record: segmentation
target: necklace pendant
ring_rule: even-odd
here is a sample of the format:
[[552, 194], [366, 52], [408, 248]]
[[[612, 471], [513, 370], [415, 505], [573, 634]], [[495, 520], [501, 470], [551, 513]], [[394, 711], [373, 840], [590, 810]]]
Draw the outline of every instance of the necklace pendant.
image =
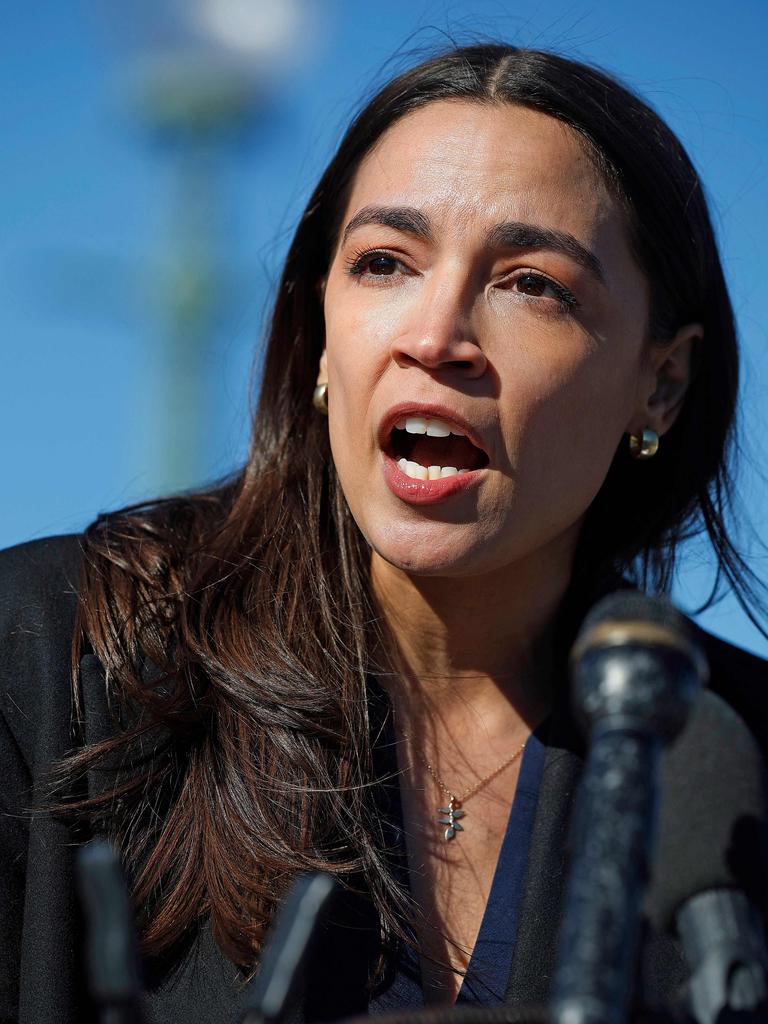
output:
[[438, 808], [439, 817], [438, 818], [439, 823], [446, 826], [444, 833], [444, 840], [449, 841], [454, 839], [457, 832], [465, 830], [463, 826], [458, 819], [465, 817], [465, 811], [461, 809], [461, 802], [454, 796], [450, 796], [448, 807], [442, 807]]

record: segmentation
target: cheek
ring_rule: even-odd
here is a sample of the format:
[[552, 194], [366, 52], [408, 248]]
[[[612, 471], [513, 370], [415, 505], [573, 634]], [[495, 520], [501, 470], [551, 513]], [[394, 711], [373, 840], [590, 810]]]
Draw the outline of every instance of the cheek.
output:
[[365, 473], [376, 445], [375, 435], [371, 428], [371, 406], [377, 383], [386, 367], [385, 346], [376, 343], [364, 329], [359, 318], [350, 317], [341, 322], [336, 318], [327, 320], [326, 351], [329, 391], [329, 405], [328, 426], [332, 454], [345, 491], [352, 487], [360, 474]]
[[354, 301], [354, 294], [351, 299], [332, 301], [326, 300], [325, 313], [325, 339], [329, 379], [329, 384], [334, 390], [358, 387], [362, 381], [369, 380], [376, 372], [377, 363], [385, 358], [387, 351], [387, 339], [390, 335], [390, 325], [384, 321], [380, 313], [361, 302]]
[[326, 316], [325, 329], [326, 360], [329, 388], [329, 403], [331, 424], [347, 415], [362, 395], [362, 389], [368, 363], [365, 353], [368, 346], [364, 343], [359, 322], [355, 317]]
[[630, 363], [607, 359], [604, 351], [597, 350], [579, 361], [563, 360], [548, 366], [547, 373], [522, 378], [521, 383], [527, 394], [519, 400], [526, 410], [517, 439], [519, 446], [513, 460], [520, 477], [534, 493], [549, 494], [554, 501], [570, 506], [577, 514], [583, 512], [602, 484], [633, 409], [637, 377], [636, 368]]

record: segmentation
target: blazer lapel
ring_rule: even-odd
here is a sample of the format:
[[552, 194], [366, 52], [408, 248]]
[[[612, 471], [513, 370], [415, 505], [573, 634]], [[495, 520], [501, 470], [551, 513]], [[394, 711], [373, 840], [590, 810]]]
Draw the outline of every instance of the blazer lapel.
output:
[[507, 1002], [515, 1004], [542, 1003], [548, 998], [555, 962], [557, 937], [562, 911], [567, 872], [567, 838], [574, 798], [583, 767], [583, 758], [580, 739], [567, 707], [567, 700], [563, 699], [560, 706], [555, 709], [544, 765], [525, 878], [518, 930], [507, 990]]

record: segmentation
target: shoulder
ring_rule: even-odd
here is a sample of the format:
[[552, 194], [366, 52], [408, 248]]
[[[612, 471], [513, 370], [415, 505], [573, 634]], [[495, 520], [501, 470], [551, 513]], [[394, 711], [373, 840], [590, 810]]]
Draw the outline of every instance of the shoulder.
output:
[[0, 551], [0, 614], [7, 615], [16, 606], [30, 602], [39, 604], [51, 599], [73, 598], [76, 593], [76, 587], [83, 555], [80, 535], [70, 534], [35, 540], [5, 549]]
[[25, 645], [37, 638], [49, 638], [60, 632], [68, 633], [70, 639], [77, 602], [78, 583], [83, 556], [80, 539], [76, 534], [37, 540], [0, 551], [0, 644], [6, 652], [9, 645]]
[[30, 761], [32, 748], [40, 737], [41, 724], [47, 720], [60, 722], [62, 729], [69, 724], [71, 698], [70, 677], [71, 654], [78, 598], [78, 583], [83, 555], [79, 536], [67, 535], [30, 542], [0, 552], [0, 711], [17, 744]]
[[760, 743], [764, 751], [768, 753], [768, 661], [697, 627], [697, 633], [707, 658], [710, 673], [709, 688], [728, 702], [744, 720]]

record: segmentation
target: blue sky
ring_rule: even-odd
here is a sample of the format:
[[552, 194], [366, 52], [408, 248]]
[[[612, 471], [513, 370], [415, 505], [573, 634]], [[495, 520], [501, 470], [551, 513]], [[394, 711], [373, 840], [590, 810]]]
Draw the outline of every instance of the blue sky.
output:
[[[35, 5], [7, 0], [0, 54], [3, 153], [0, 201], [0, 430], [3, 440], [3, 492], [0, 496], [0, 547], [42, 535], [79, 529], [99, 511], [163, 492], [169, 481], [162, 440], [168, 405], [163, 286], [173, 254], [174, 154], [147, 137], [127, 87], [140, 55], [141, 19], [153, 5], [137, 3], [115, 16], [121, 5], [93, 0]], [[249, 140], [229, 149], [218, 170], [219, 211], [213, 237], [227, 298], [203, 356], [205, 391], [200, 434], [191, 448], [188, 483], [210, 480], [238, 464], [247, 434], [249, 371], [270, 293], [293, 226], [313, 185], [359, 100], [408, 60], [409, 51], [490, 35], [597, 63], [623, 78], [657, 108], [683, 140], [701, 173], [710, 197], [743, 344], [742, 434], [747, 450], [737, 481], [756, 536], [743, 538], [758, 570], [768, 580], [768, 558], [760, 557], [756, 539], [768, 540], [766, 311], [768, 263], [764, 241], [768, 224], [767, 5], [764, 0], [635, 2], [426, 2], [398, 0], [368, 5], [338, 0], [315, 0], [314, 15], [291, 64], [268, 89]], [[729, 600], [703, 617], [706, 627], [766, 655], [768, 646]], [[676, 597], [685, 607], [703, 596], [709, 576], [706, 551], [694, 548], [686, 556]]]

